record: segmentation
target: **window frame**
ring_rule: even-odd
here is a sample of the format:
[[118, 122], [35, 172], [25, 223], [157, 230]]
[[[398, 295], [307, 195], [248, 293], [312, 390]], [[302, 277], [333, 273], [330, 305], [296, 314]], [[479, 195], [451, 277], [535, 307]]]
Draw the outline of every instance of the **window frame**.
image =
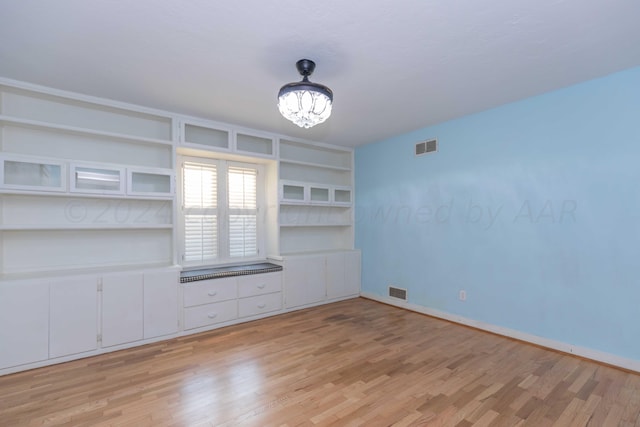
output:
[[[266, 188], [264, 164], [238, 161], [221, 158], [198, 157], [185, 155], [177, 155], [177, 209], [178, 225], [177, 238], [178, 262], [185, 269], [192, 269], [206, 267], [214, 267], [226, 265], [237, 265], [266, 260], [266, 226], [264, 220], [264, 212], [266, 212]], [[218, 240], [217, 251], [217, 258], [213, 260], [197, 261], [185, 261], [184, 257], [185, 251], [185, 213], [183, 188], [184, 172], [184, 162], [216, 166], [217, 175], [217, 236]], [[242, 257], [230, 257], [229, 238], [230, 231], [229, 226], [229, 217], [235, 211], [229, 207], [228, 198], [228, 172], [230, 167], [249, 168], [257, 170], [256, 193], [257, 208], [256, 213], [256, 229], [257, 249], [258, 253], [254, 256]]]

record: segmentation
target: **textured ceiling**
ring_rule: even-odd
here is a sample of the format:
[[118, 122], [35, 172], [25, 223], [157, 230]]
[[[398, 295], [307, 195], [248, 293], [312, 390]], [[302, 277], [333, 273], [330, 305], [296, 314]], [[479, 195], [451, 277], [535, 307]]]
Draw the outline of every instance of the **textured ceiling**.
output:
[[[621, 70], [640, 65], [640, 2], [636, 0], [379, 0], [360, 1], [256, 0], [219, 1], [206, 0], [0, 0], [0, 76], [313, 140], [349, 146], [360, 145]], [[311, 80], [330, 86], [335, 94], [333, 116], [325, 123], [309, 130], [300, 129], [279, 116], [275, 103], [279, 87], [299, 78], [294, 63], [303, 57], [318, 63]]]

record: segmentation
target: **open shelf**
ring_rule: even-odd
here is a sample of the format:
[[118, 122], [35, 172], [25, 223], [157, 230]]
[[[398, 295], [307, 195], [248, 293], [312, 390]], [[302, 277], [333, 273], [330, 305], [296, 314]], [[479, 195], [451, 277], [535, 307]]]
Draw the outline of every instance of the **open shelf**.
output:
[[63, 197], [44, 197], [40, 195], [24, 194], [4, 194], [0, 204], [0, 228], [7, 230], [48, 230], [59, 229], [63, 230], [90, 229], [171, 229], [173, 222], [173, 213], [172, 202], [168, 200], [125, 199], [117, 198], [95, 197], [88, 198], [74, 194]]
[[330, 165], [306, 161], [302, 161], [286, 159], [281, 159], [281, 163], [287, 163], [287, 164], [303, 166], [318, 168], [329, 169], [339, 171], [344, 171], [346, 172], [351, 171], [351, 167], [346, 167]]
[[143, 144], [162, 145], [173, 145], [172, 141], [168, 140], [128, 135], [124, 134], [64, 125], [27, 119], [18, 118], [5, 115], [0, 115], [0, 123], [19, 127], [58, 132], [88, 136], [96, 136], [130, 142]]
[[168, 142], [172, 140], [172, 120], [170, 116], [117, 107], [89, 101], [76, 98], [4, 85], [0, 85], [0, 92], [2, 96], [2, 115], [40, 126], [47, 123], [50, 130], [56, 129], [85, 132], [89, 131], [94, 134], [100, 133], [118, 138], [122, 137], [132, 141], [151, 141], [155, 143], [162, 141]]
[[0, 231], [36, 231], [73, 230], [134, 230], [139, 229], [143, 230], [148, 229], [173, 229], [173, 224], [115, 224], [97, 225], [79, 224], [77, 225], [24, 225], [0, 225]]
[[281, 223], [280, 226], [283, 227], [349, 227], [353, 225], [349, 222], [344, 222], [346, 223], [335, 223], [313, 224], [301, 224], [285, 223]]
[[299, 165], [328, 168], [340, 170], [351, 170], [352, 164], [352, 151], [348, 149], [340, 149], [337, 147], [330, 147], [320, 144], [312, 144], [285, 139], [281, 138], [279, 147], [280, 151], [280, 158], [281, 162], [285, 162], [294, 163]]
[[171, 264], [173, 259], [172, 230], [168, 228], [164, 229], [133, 229], [117, 230], [106, 228], [101, 229], [73, 230], [62, 229], [48, 230], [8, 230], [2, 231], [3, 274], [25, 274], [56, 270], [71, 270], [83, 268], [92, 268], [152, 264]]

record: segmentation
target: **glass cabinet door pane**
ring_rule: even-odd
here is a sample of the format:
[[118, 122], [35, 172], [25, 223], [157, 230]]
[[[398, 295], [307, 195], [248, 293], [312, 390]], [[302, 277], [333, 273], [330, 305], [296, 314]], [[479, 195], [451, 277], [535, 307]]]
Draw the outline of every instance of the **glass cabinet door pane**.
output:
[[229, 149], [229, 132], [225, 130], [221, 130], [189, 124], [184, 124], [184, 142], [202, 145], [210, 147]]
[[134, 193], [171, 193], [171, 177], [168, 175], [137, 172], [132, 172], [131, 177], [132, 177], [131, 188]]
[[236, 136], [236, 148], [238, 151], [242, 151], [251, 153], [267, 155], [273, 155], [273, 139], [237, 133]]
[[282, 195], [283, 200], [302, 201], [304, 200], [304, 187], [302, 186], [284, 184], [283, 187], [283, 197]]
[[311, 187], [310, 190], [310, 200], [313, 202], [324, 202], [328, 203], [329, 201], [329, 189], [327, 188], [321, 188]]
[[15, 186], [44, 187], [42, 189], [58, 189], [62, 188], [62, 168], [60, 165], [6, 160], [4, 163], [4, 184]]
[[339, 203], [351, 203], [351, 191], [349, 190], [344, 190], [336, 189], [334, 193], [334, 202]]
[[114, 170], [84, 167], [75, 167], [75, 189], [79, 190], [102, 191], [111, 191], [116, 192], [121, 191], [121, 172], [118, 170]]

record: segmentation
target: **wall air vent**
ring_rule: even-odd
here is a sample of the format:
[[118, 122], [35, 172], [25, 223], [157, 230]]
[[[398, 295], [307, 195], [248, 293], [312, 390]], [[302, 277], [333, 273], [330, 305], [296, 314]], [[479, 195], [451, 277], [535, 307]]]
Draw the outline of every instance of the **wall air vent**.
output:
[[407, 290], [391, 286], [389, 286], [389, 296], [395, 298], [400, 299], [406, 301], [407, 299]]
[[437, 145], [438, 147], [437, 139], [434, 138], [420, 142], [415, 145], [415, 155], [418, 156], [427, 154], [437, 152]]

